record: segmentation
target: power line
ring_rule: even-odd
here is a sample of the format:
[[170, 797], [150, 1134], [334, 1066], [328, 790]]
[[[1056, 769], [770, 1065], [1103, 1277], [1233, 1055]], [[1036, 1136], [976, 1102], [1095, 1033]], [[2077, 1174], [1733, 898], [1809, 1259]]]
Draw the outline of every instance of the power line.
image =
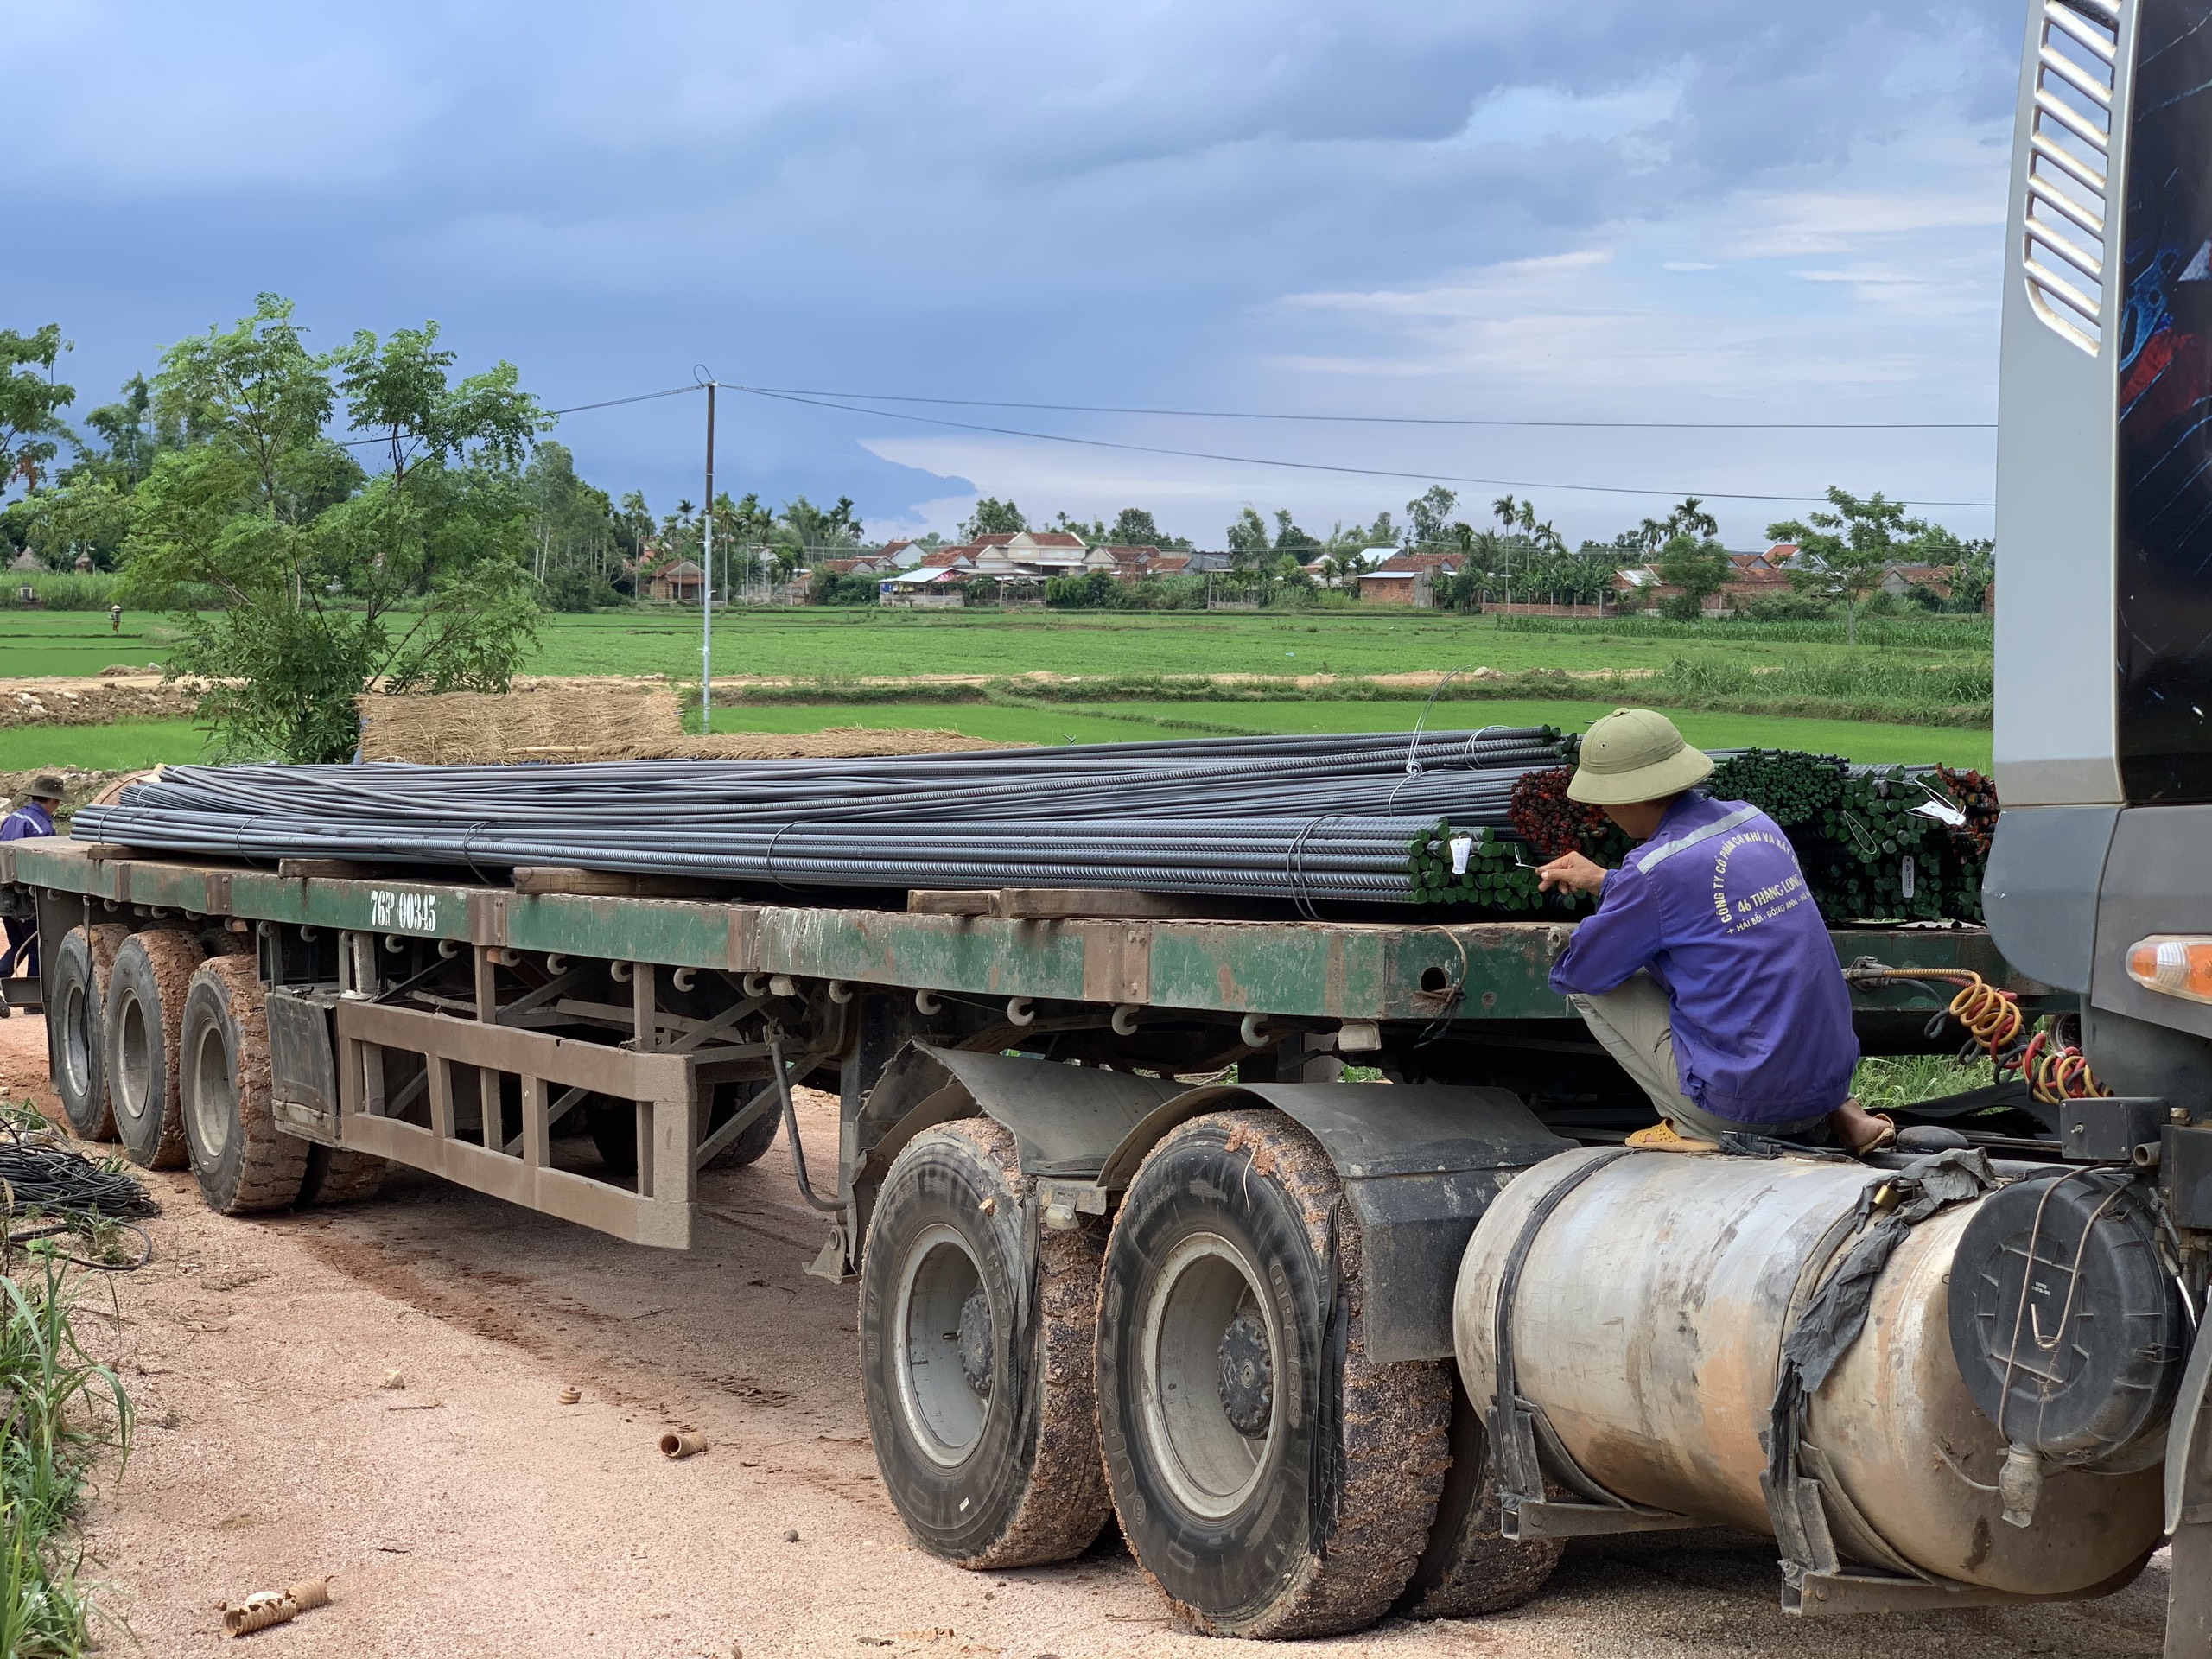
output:
[[[733, 385], [731, 389], [766, 398], [855, 414], [995, 435], [1168, 457], [1338, 474], [1471, 485], [1484, 487], [1666, 499], [1695, 495], [1701, 499], [1789, 505], [1826, 500], [1825, 495], [1654, 488], [1522, 480], [1253, 456], [1129, 442], [976, 423], [838, 401], [849, 397], [931, 404], [942, 406], [1006, 408], [1071, 412], [1440, 426], [1689, 430], [1709, 429], [1901, 430], [1985, 429], [1994, 423], [1707, 423], [1568, 422], [1440, 417], [1285, 415], [1007, 402], [857, 393], [818, 393], [795, 389]], [[690, 385], [546, 410], [558, 416], [638, 404], [702, 391], [704, 381]], [[1918, 505], [1990, 510], [1993, 502], [1928, 499]], [[391, 442], [391, 435], [338, 441], [341, 447], [359, 447]]]
[[765, 395], [1045, 411], [1301, 423], [1487, 428], [1659, 430], [1802, 430], [1842, 431], [1995, 430], [1996, 422], [1649, 421], [1598, 419], [1555, 419], [1321, 414], [1075, 404], [784, 388], [749, 387], [742, 389]]
[[[753, 395], [815, 407], [992, 435], [1133, 453], [1331, 474], [1462, 484], [1518, 490], [1585, 493], [1676, 499], [1693, 494], [1702, 499], [1792, 504], [1826, 501], [1824, 493], [1795, 494], [1649, 488], [1507, 480], [1426, 471], [1418, 472], [1207, 452], [980, 424], [895, 410], [876, 410], [801, 394], [761, 387], [734, 386]], [[1934, 507], [1992, 508], [1988, 501], [1924, 500], [1915, 505]]]
[[[655, 400], [704, 390], [702, 383], [541, 411], [546, 415], [556, 416]], [[393, 435], [386, 434], [355, 439], [336, 441], [340, 447], [362, 447], [391, 442]], [[407, 438], [420, 438], [420, 434], [410, 432], [400, 435]]]

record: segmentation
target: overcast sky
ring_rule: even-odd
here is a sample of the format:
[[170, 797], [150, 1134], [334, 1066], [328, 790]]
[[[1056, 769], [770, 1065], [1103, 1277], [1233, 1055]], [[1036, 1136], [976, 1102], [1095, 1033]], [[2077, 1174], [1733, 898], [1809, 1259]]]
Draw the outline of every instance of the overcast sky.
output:
[[[0, 326], [64, 325], [81, 414], [178, 337], [245, 314], [262, 289], [290, 295], [320, 343], [437, 318], [469, 369], [504, 357], [556, 408], [688, 383], [699, 365], [726, 383], [849, 393], [1294, 413], [1767, 422], [1992, 419], [2009, 124], [2023, 25], [2019, 0], [1878, 9], [1727, 1], [1242, 0], [1112, 5], [904, 0], [904, 3], [172, 5], [0, 0], [12, 158]], [[902, 405], [977, 425], [1422, 475], [1367, 478], [1069, 445], [723, 393], [719, 483], [769, 498], [853, 496], [872, 531], [951, 530], [978, 493], [1014, 497], [1034, 520], [1148, 505], [1166, 528], [1211, 546], [1247, 502], [1324, 533], [1453, 474], [1478, 511], [1508, 486], [1573, 537], [1609, 535], [1665, 502], [1567, 486], [1792, 495], [1836, 483], [1926, 503], [1990, 499], [1993, 434], [1438, 429]], [[557, 430], [592, 481], [666, 507], [699, 493], [700, 400], [690, 397], [569, 416]], [[1730, 544], [1751, 547], [1787, 504], [1715, 500]], [[1985, 507], [1928, 507], [1964, 533], [1987, 533]]]

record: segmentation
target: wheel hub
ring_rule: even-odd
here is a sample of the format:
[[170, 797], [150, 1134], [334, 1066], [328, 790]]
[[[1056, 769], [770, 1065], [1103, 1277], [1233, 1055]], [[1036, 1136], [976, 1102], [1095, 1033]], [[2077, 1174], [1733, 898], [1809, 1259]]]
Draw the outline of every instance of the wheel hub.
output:
[[1270, 1319], [1262, 1272], [1241, 1247], [1218, 1234], [1196, 1231], [1176, 1243], [1147, 1276], [1139, 1306], [1141, 1429], [1148, 1455], [1176, 1503], [1194, 1516], [1217, 1522], [1236, 1513], [1258, 1491], [1279, 1446], [1272, 1392], [1283, 1334]]
[[991, 1315], [987, 1295], [980, 1282], [961, 1306], [957, 1328], [957, 1352], [961, 1372], [969, 1387], [979, 1396], [988, 1397], [992, 1389], [994, 1363]]
[[894, 1306], [895, 1371], [901, 1417], [917, 1450], [939, 1467], [952, 1468], [965, 1461], [982, 1442], [990, 1409], [993, 1361], [990, 1306], [972, 1244], [954, 1227], [939, 1222], [925, 1228], [903, 1249]]
[[1248, 1439], [1265, 1436], [1272, 1420], [1273, 1356], [1265, 1323], [1255, 1308], [1246, 1306], [1230, 1321], [1220, 1339], [1219, 1394], [1223, 1408], [1231, 1426]]

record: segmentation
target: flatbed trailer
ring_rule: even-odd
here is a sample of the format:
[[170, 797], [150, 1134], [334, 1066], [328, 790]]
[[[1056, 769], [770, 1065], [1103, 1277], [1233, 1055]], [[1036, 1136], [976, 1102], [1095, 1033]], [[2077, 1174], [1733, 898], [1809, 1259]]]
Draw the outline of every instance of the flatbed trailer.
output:
[[[1688, 1513], [1500, 1478], [1489, 1438], [1505, 1433], [1455, 1344], [1455, 1293], [1474, 1230], [1519, 1174], [1590, 1149], [1609, 1158], [1650, 1108], [1546, 981], [1572, 923], [1306, 918], [1155, 895], [1058, 890], [805, 896], [571, 869], [458, 872], [292, 860], [262, 868], [59, 839], [0, 846], [0, 896], [39, 917], [54, 1078], [73, 1123], [153, 1166], [192, 1166], [210, 1205], [232, 1214], [367, 1196], [394, 1162], [650, 1247], [688, 1247], [702, 1170], [752, 1161], [788, 1130], [800, 1185], [827, 1236], [810, 1272], [860, 1286], [861, 1362], [879, 1464], [895, 1505], [925, 1547], [969, 1567], [1041, 1564], [1083, 1550], [1112, 1513], [1182, 1618], [1209, 1631], [1287, 1637], [1353, 1628], [1392, 1609], [1441, 1616], [1502, 1608], [1535, 1592], [1569, 1535], [1691, 1523]], [[1835, 929], [1869, 1052], [1955, 1049], [1949, 982], [1869, 979], [1870, 968], [1976, 974], [2036, 1015], [2075, 1004], [2011, 970], [1978, 926]], [[1784, 1599], [1804, 1613], [1963, 1605], [2008, 1596], [1868, 1563], [1847, 1545], [1800, 1564]], [[2056, 1118], [1997, 1088], [1961, 1098], [1971, 1138], [2010, 1160], [2057, 1160]], [[790, 1098], [804, 1084], [840, 1097], [837, 1156], [807, 1168]]]

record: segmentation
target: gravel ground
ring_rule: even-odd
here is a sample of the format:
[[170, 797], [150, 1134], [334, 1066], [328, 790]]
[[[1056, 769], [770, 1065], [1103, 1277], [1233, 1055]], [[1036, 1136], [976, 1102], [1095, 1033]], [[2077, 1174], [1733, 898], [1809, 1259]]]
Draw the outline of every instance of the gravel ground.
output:
[[[153, 1266], [113, 1282], [113, 1314], [90, 1332], [114, 1351], [141, 1418], [128, 1470], [105, 1478], [86, 1517], [87, 1573], [128, 1632], [108, 1645], [160, 1656], [211, 1650], [221, 1638], [218, 1603], [311, 1574], [333, 1574], [333, 1605], [251, 1639], [276, 1655], [671, 1656], [891, 1654], [1095, 1656], [1284, 1654], [1281, 1645], [1201, 1639], [1177, 1630], [1118, 1546], [1056, 1569], [966, 1574], [912, 1548], [874, 1479], [855, 1370], [853, 1292], [803, 1276], [820, 1229], [793, 1198], [781, 1149], [750, 1170], [709, 1175], [696, 1249], [685, 1255], [640, 1249], [402, 1171], [370, 1205], [241, 1222], [207, 1212], [188, 1173], [149, 1177], [163, 1204]], [[1577, 1545], [1537, 1600], [1506, 1617], [1421, 1624], [1400, 1622], [1288, 1651], [1520, 1659], [1699, 1655], [1852, 1659], [1868, 1654], [2150, 1656], [2158, 1653], [2164, 1566], [2101, 1603], [1812, 1624], [1780, 1616], [1771, 1543], [1733, 1535], [1689, 1534]], [[41, 1021], [0, 1022], [0, 1089], [46, 1099]], [[654, 1441], [669, 1427], [704, 1432], [712, 1449], [682, 1463], [663, 1459]], [[808, 1140], [834, 1146], [832, 1103], [813, 1098]]]

